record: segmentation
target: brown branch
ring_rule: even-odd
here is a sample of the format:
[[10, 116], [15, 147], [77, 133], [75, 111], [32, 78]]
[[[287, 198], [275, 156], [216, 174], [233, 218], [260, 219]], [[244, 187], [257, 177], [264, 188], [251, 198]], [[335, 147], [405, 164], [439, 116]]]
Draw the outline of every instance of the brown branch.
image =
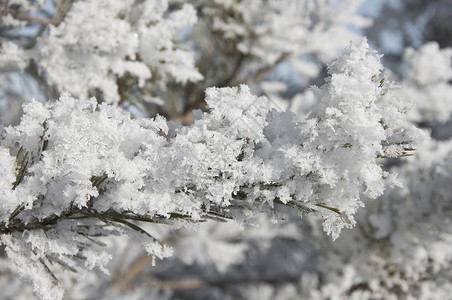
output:
[[144, 268], [150, 264], [154, 258], [152, 255], [145, 254], [135, 260], [131, 267], [125, 273], [121, 274], [118, 271], [118, 275], [113, 282], [113, 286], [115, 286], [119, 291], [123, 292], [132, 288], [131, 283], [134, 279], [140, 275]]
[[162, 290], [189, 290], [200, 289], [206, 287], [225, 287], [233, 285], [254, 284], [268, 284], [275, 285], [283, 283], [294, 283], [298, 282], [299, 278], [292, 278], [288, 278], [268, 279], [263, 279], [241, 278], [226, 280], [217, 280], [213, 281], [197, 279], [190, 279], [170, 281], [153, 281], [147, 284], [147, 289]]
[[68, 12], [71, 8], [74, 0], [63, 0], [58, 2], [57, 10], [56, 19], [60, 20], [60, 24], [63, 21]]
[[9, 0], [6, 0], [5, 2], [4, 9], [1, 11], [0, 16], [0, 20], [6, 15], [9, 13]]
[[[121, 273], [120, 269], [118, 267], [116, 274], [112, 284], [116, 287], [119, 291], [124, 292], [133, 288], [131, 284], [133, 280], [143, 273], [141, 272], [156, 258], [152, 255], [148, 255], [146, 253], [136, 259], [131, 266], [125, 273]], [[165, 240], [159, 243], [163, 244], [162, 245], [167, 243], [168, 239]]]
[[19, 20], [25, 21], [34, 22], [40, 23], [46, 25], [53, 24], [51, 25], [57, 26], [61, 23], [63, 19], [56, 19], [52, 18], [44, 19], [38, 17], [27, 15], [29, 14], [22, 13], [18, 12], [20, 13], [16, 13], [12, 14], [13, 17]]
[[290, 52], [286, 52], [286, 53], [281, 54], [281, 56], [272, 64], [258, 71], [254, 76], [250, 76], [245, 80], [245, 84], [250, 85], [248, 84], [254, 83], [259, 81], [267, 74], [273, 70], [280, 63], [287, 59], [291, 54]]
[[209, 283], [209, 282], [196, 279], [187, 279], [189, 280], [172, 281], [168, 281], [152, 282], [147, 285], [148, 288], [152, 290], [191, 290], [203, 288], [212, 285], [216, 285]]
[[[63, 20], [70, 9], [72, 4], [72, 0], [70, 0], [65, 2], [61, 2], [62, 8], [58, 7], [59, 11], [58, 10], [57, 18], [49, 18], [45, 19], [34, 16], [32, 16], [22, 12], [16, 12], [11, 14], [14, 18], [19, 20], [31, 22], [36, 22], [45, 25], [52, 25], [56, 26], [60, 25]], [[9, 0], [6, 1], [4, 8], [0, 14], [0, 21], [6, 14], [10, 13], [9, 8]]]
[[120, 279], [122, 275], [121, 269], [122, 270], [126, 264], [127, 257], [129, 256], [130, 252], [130, 250], [133, 244], [132, 243], [128, 243], [126, 247], [122, 253], [114, 272], [113, 278], [113, 282], [119, 282]]
[[180, 116], [175, 119], [177, 121], [178, 121], [184, 125], [189, 125], [193, 123], [193, 114], [192, 110], [194, 109], [198, 109], [198, 108], [190, 106], [191, 110], [188, 111], [184, 113]]

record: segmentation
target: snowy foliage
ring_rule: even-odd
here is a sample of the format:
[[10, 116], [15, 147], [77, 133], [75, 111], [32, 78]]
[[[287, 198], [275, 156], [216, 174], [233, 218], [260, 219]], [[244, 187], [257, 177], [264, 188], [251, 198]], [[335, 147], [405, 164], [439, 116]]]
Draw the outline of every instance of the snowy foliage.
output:
[[[408, 166], [397, 167], [403, 186], [387, 193], [380, 200], [369, 203], [366, 210], [358, 214], [357, 219], [359, 226], [347, 235], [343, 235], [334, 243], [329, 242], [318, 248], [325, 256], [319, 265], [324, 276], [320, 291], [314, 285], [310, 297], [314, 299], [342, 299], [342, 295], [346, 295], [350, 299], [447, 299], [452, 291], [450, 280], [450, 269], [452, 265], [452, 252], [449, 247], [452, 237], [452, 231], [450, 219], [452, 204], [450, 196], [451, 165], [451, 141], [444, 142], [429, 142], [420, 149], [415, 163]], [[362, 247], [355, 247], [357, 242]], [[342, 264], [336, 264], [339, 259]]]
[[179, 33], [183, 28], [197, 22], [196, 14], [192, 6], [186, 4], [179, 10], [168, 13], [168, 4], [166, 0], [138, 2], [127, 0], [113, 3], [109, 1], [78, 1], [74, 3], [59, 26], [50, 25], [49, 35], [40, 37], [36, 48], [25, 50], [19, 48], [11, 42], [4, 43], [0, 57], [0, 66], [16, 62], [20, 69], [24, 68], [28, 60], [32, 60], [38, 66], [39, 72], [44, 72], [49, 83], [61, 91], [67, 91], [78, 97], [87, 98], [91, 95], [101, 95], [101, 99], [109, 103], [118, 103], [121, 99], [121, 93], [127, 93], [120, 88], [121, 80], [133, 80], [139, 88], [155, 86], [163, 88], [172, 80], [182, 83], [200, 80], [203, 76], [194, 68], [194, 53], [175, 42]]
[[[447, 1], [390, 1], [400, 6], [385, 9], [374, 21], [357, 13], [364, 0], [214, 0], [210, 1], [150, 0], [102, 1], [86, 0], [8, 0], [0, 4], [0, 298], [33, 299], [281, 299], [448, 299], [452, 291], [451, 212], [450, 182], [452, 174], [451, 113], [452, 54], [450, 37], [447, 25]], [[358, 33], [367, 28], [371, 45], [388, 45], [388, 25], [401, 23], [399, 41], [411, 42], [405, 51], [393, 33], [391, 52], [384, 54], [385, 70], [380, 62], [382, 57]], [[397, 78], [397, 85], [387, 78]]]
[[[197, 67], [206, 76], [204, 86], [218, 85], [222, 86], [235, 85], [239, 83], [259, 84], [263, 77], [281, 64], [292, 70], [294, 80], [308, 88], [310, 80], [318, 75], [324, 65], [337, 57], [337, 54], [352, 40], [357, 42], [360, 38], [352, 28], [364, 28], [370, 25], [371, 21], [355, 13], [362, 0], [333, 1], [289, 0], [273, 0], [267, 1], [255, 0], [232, 1], [228, 0], [194, 0], [189, 2], [198, 10], [199, 20], [194, 27], [191, 36], [196, 48], [203, 55]], [[187, 1], [173, 0], [171, 2], [180, 5]], [[323, 47], [326, 42], [330, 47]], [[276, 70], [276, 74], [284, 73]]]
[[57, 102], [31, 102], [24, 107], [24, 114], [19, 126], [6, 128], [3, 135], [1, 159], [4, 172], [1, 183], [5, 191], [2, 197], [2, 212], [3, 240], [11, 257], [31, 278], [38, 294], [45, 298], [61, 297], [61, 291], [51, 275], [41, 276], [46, 267], [45, 259], [59, 262], [70, 269], [80, 268], [80, 261], [72, 262], [70, 257], [82, 257], [86, 268], [103, 267], [108, 259], [108, 254], [98, 255], [96, 236], [134, 230], [143, 242], [148, 253], [161, 258], [170, 253], [154, 239], [128, 220], [170, 223], [175, 217], [197, 222], [207, 217], [232, 218], [242, 222], [259, 212], [276, 213], [279, 205], [286, 205], [305, 213], [314, 213], [323, 217], [325, 230], [337, 238], [341, 229], [355, 224], [353, 216], [362, 203], [361, 196], [375, 198], [383, 193], [386, 181], [393, 181], [391, 175], [380, 168], [375, 158], [403, 156], [420, 137], [419, 131], [403, 122], [403, 108], [386, 103], [379, 105], [379, 98], [386, 88], [378, 78], [382, 67], [377, 57], [364, 40], [359, 44], [350, 46], [344, 55], [329, 66], [330, 78], [325, 85], [315, 91], [319, 101], [316, 110], [302, 123], [293, 122], [291, 113], [271, 110], [265, 98], [253, 96], [245, 84], [237, 88], [208, 89], [206, 99], [210, 112], [196, 112], [194, 125], [183, 127], [174, 121], [167, 124], [161, 116], [154, 119], [132, 119], [117, 108], [104, 104], [98, 105], [95, 100], [77, 100], [64, 93]]
[[[362, 2], [354, 0], [336, 4], [334, 1], [310, 1], [270, 0], [266, 5], [262, 5], [262, 1], [258, 0], [233, 1], [227, 0], [218, 0], [216, 1], [193, 1], [193, 4], [200, 8], [203, 19], [207, 24], [198, 26], [197, 30], [210, 30], [216, 34], [220, 34], [226, 41], [240, 41], [233, 44], [242, 54], [252, 56], [271, 65], [284, 53], [290, 53], [294, 55], [314, 53], [324, 60], [333, 59], [337, 54], [334, 44], [339, 47], [356, 36], [346, 28], [347, 24], [361, 27], [369, 25], [369, 20], [353, 13]], [[327, 48], [322, 46], [326, 38], [332, 46]], [[331, 37], [337, 37], [337, 40], [331, 41]]]
[[[166, 0], [150, 1], [128, 0], [113, 4], [102, 1], [81, 1], [65, 0], [55, 1], [56, 13], [49, 9], [50, 3], [19, 1], [9, 2], [9, 10], [1, 21], [10, 19], [15, 22], [4, 22], [6, 33], [18, 36], [27, 42], [18, 43], [13, 39], [2, 40], [0, 56], [0, 69], [4, 71], [15, 69], [35, 78], [44, 94], [43, 99], [54, 99], [66, 91], [79, 98], [94, 96], [100, 101], [136, 106], [148, 116], [155, 116], [156, 111], [171, 118], [190, 113], [192, 108], [204, 108], [203, 94], [205, 89], [212, 86], [222, 87], [241, 84], [257, 84], [269, 73], [282, 64], [289, 65], [306, 88], [318, 74], [324, 65], [336, 57], [338, 52], [352, 40], [358, 40], [359, 36], [352, 28], [363, 28], [370, 25], [370, 20], [355, 13], [363, 0], [331, 1], [281, 1], [277, 0], [267, 1], [256, 0], [238, 1], [190, 1]], [[31, 40], [26, 30], [38, 30], [38, 37]], [[30, 26], [30, 20], [47, 26]], [[53, 19], [41, 17], [54, 13]], [[23, 31], [17, 30], [22, 26], [29, 26]], [[327, 41], [331, 46], [323, 47]]]

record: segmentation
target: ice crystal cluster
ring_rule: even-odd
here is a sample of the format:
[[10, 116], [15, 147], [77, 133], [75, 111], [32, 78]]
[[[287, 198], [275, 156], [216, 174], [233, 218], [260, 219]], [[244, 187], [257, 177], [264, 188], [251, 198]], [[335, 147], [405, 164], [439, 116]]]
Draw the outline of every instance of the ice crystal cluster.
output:
[[37, 293], [45, 298], [61, 298], [62, 290], [48, 264], [58, 264], [75, 272], [96, 267], [103, 268], [109, 257], [98, 235], [132, 233], [143, 242], [148, 253], [161, 258], [170, 255], [168, 249], [134, 223], [138, 221], [173, 224], [179, 219], [195, 223], [206, 218], [234, 219], [242, 223], [258, 213], [277, 214], [279, 206], [287, 206], [306, 214], [314, 214], [324, 217], [324, 230], [337, 239], [342, 227], [352, 227], [355, 223], [353, 216], [363, 202], [363, 197], [375, 198], [383, 193], [387, 181], [394, 183], [393, 176], [378, 166], [377, 158], [404, 156], [421, 137], [419, 131], [404, 121], [405, 108], [387, 94], [385, 101], [379, 101], [383, 93], [390, 93], [380, 77], [382, 67], [376, 54], [364, 40], [357, 45], [350, 45], [343, 56], [329, 65], [329, 77], [325, 85], [314, 90], [318, 104], [307, 119], [297, 123], [290, 112], [279, 112], [273, 109], [266, 98], [252, 95], [246, 84], [233, 88], [211, 88], [205, 91], [209, 112], [195, 112], [194, 125], [186, 126], [157, 117], [153, 119], [133, 119], [116, 107], [97, 103], [95, 99], [76, 99], [65, 93], [55, 102], [42, 103], [35, 101], [25, 105], [23, 118], [18, 126], [6, 128], [2, 136], [1, 165], [2, 204], [1, 219], [2, 240], [10, 256], [32, 281]]

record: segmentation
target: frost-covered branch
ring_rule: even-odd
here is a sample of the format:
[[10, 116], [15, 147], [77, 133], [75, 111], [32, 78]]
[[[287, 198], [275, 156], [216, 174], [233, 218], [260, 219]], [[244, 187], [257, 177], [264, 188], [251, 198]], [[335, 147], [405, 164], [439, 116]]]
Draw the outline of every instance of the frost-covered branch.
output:
[[[382, 169], [376, 161], [378, 157], [403, 157], [421, 137], [418, 130], [404, 122], [405, 107], [388, 95], [388, 89], [379, 78], [382, 67], [376, 55], [363, 40], [359, 45], [351, 45], [343, 56], [329, 66], [330, 77], [325, 85], [314, 90], [318, 104], [307, 119], [296, 123], [292, 114], [271, 109], [268, 99], [252, 95], [246, 84], [233, 88], [211, 88], [205, 91], [209, 112], [196, 111], [193, 125], [185, 127], [175, 122], [168, 122], [161, 116], [151, 119], [133, 119], [116, 107], [90, 99], [75, 99], [65, 93], [55, 102], [42, 103], [34, 101], [24, 106], [24, 114], [19, 125], [4, 129], [0, 159], [2, 195], [0, 217], [2, 237], [9, 255], [33, 281], [39, 295], [49, 297], [44, 291], [50, 288], [56, 296], [61, 294], [48, 263], [57, 263], [72, 271], [103, 267], [109, 256], [102, 247], [102, 236], [131, 233], [142, 241], [148, 253], [161, 258], [169, 255], [170, 251], [137, 224], [143, 222], [177, 225], [181, 222], [200, 222], [208, 218], [219, 220], [231, 219], [247, 223], [251, 217], [264, 213], [276, 217], [281, 204], [297, 210], [302, 214], [314, 214], [323, 217], [325, 231], [337, 238], [342, 228], [355, 225], [353, 215], [363, 203], [363, 197], [375, 198], [383, 193], [387, 181], [392, 182], [392, 175]], [[38, 280], [33, 274], [47, 274]], [[386, 101], [379, 101], [384, 92]]]

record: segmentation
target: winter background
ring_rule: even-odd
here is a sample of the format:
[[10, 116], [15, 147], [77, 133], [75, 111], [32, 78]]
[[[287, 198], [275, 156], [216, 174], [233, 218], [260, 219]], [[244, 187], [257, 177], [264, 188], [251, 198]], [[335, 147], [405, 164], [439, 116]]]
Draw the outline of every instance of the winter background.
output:
[[0, 5], [0, 237], [0, 299], [452, 299], [452, 26], [452, 2], [447, 0], [186, 0], [1, 0]]

